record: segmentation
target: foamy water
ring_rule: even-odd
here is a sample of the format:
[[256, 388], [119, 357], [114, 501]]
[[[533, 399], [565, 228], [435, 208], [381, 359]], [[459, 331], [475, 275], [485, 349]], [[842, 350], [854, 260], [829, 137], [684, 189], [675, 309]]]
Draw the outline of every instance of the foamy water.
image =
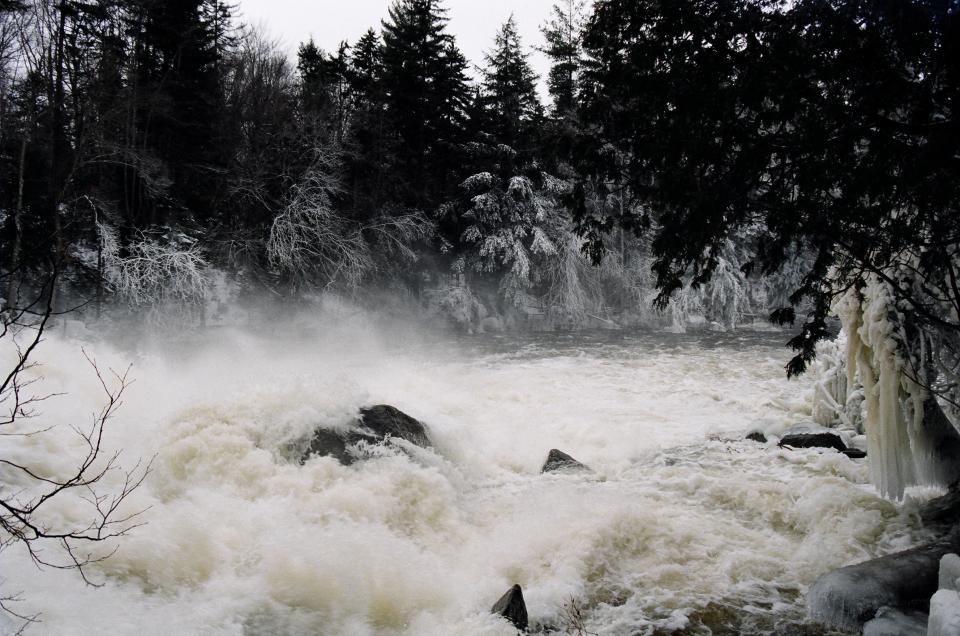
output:
[[[21, 613], [43, 613], [32, 633], [63, 635], [515, 634], [508, 624], [487, 614], [491, 604], [514, 583], [522, 584], [532, 623], [546, 633], [567, 633], [571, 600], [581, 609], [586, 630], [598, 634], [699, 633], [769, 633], [803, 619], [803, 593], [819, 573], [916, 541], [915, 523], [868, 487], [866, 466], [833, 452], [787, 451], [739, 440], [751, 426], [776, 431], [809, 418], [802, 410], [808, 383], [785, 380], [783, 334], [689, 335], [618, 333], [460, 339], [413, 337], [410, 331], [383, 333], [356, 317], [349, 324], [289, 324], [252, 334], [226, 330], [207, 334], [199, 343], [144, 347], [137, 355], [99, 343], [86, 345], [103, 367], [133, 363], [134, 384], [107, 435], [127, 466], [156, 454], [153, 472], [128, 503], [129, 510], [145, 509], [146, 524], [118, 542], [116, 554], [89, 572], [103, 587], [86, 587], [75, 573], [36, 569], [16, 546], [0, 554], [1, 591], [22, 592]], [[346, 467], [322, 457], [298, 466], [292, 448], [317, 426], [343, 426], [363, 404], [390, 403], [428, 424], [436, 449], [380, 450], [374, 458]], [[75, 340], [54, 337], [40, 348], [45, 388], [67, 394], [43, 404], [44, 421], [67, 423], [95, 409], [102, 396]], [[51, 470], [62, 464], [71, 433], [63, 426], [51, 434], [27, 439], [0, 438], [0, 452]], [[539, 475], [548, 449], [559, 448], [595, 469], [592, 475]], [[81, 508], [64, 500], [50, 509], [57, 518], [72, 519]]]

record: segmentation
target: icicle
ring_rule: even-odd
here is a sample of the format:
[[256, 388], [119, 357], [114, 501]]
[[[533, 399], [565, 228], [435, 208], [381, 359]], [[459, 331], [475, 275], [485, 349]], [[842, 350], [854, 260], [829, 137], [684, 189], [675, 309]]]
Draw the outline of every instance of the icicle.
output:
[[898, 357], [898, 344], [895, 324], [896, 308], [885, 285], [877, 280], [870, 280], [864, 290], [864, 300], [862, 306], [862, 323], [858, 331], [862, 342], [858, 349], [859, 369], [864, 388], [867, 414], [866, 421], [872, 480], [883, 496], [898, 499], [902, 498], [906, 486], [915, 483], [913, 456], [903, 410], [901, 406], [902, 362]]

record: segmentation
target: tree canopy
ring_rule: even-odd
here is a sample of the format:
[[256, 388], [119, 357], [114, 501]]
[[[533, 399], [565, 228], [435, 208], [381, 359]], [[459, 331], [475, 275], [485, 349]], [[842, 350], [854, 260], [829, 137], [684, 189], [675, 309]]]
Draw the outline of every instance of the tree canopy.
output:
[[589, 58], [584, 80], [583, 122], [579, 157], [589, 184], [600, 191], [628, 187], [638, 204], [632, 214], [615, 217], [601, 208], [589, 208], [581, 195], [577, 218], [596, 255], [601, 254], [604, 233], [617, 224], [651, 235], [661, 304], [685, 284], [703, 285], [714, 272], [724, 240], [746, 225], [756, 230], [755, 258], [744, 267], [767, 273], [778, 271], [796, 249], [813, 255], [789, 302], [772, 315], [779, 322], [793, 322], [796, 305], [808, 298], [814, 306], [793, 346], [800, 352], [788, 368], [800, 373], [814, 356], [814, 345], [828, 333], [826, 321], [833, 299], [870, 273], [887, 281], [928, 325], [951, 332], [959, 331], [960, 291], [956, 285], [960, 229], [960, 123], [956, 114], [960, 72], [957, 4], [938, 0], [900, 1], [803, 0], [787, 4], [757, 0], [727, 0], [674, 3], [651, 0], [599, 0], [588, 26], [584, 44]]

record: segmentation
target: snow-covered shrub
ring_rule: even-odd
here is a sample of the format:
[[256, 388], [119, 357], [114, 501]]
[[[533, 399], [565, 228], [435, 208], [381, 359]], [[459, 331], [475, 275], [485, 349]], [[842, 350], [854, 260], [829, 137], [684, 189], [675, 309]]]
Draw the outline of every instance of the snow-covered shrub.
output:
[[298, 283], [317, 280], [329, 286], [341, 281], [349, 286], [358, 284], [373, 267], [373, 262], [366, 243], [359, 228], [352, 227], [335, 209], [334, 199], [341, 190], [341, 182], [336, 170], [336, 156], [328, 152], [318, 152], [314, 162], [298, 182], [291, 189], [282, 212], [275, 217], [266, 244], [266, 254], [271, 265]]
[[107, 288], [129, 306], [147, 309], [150, 317], [155, 320], [168, 318], [175, 314], [191, 317], [201, 309], [210, 289], [209, 266], [197, 241], [181, 233], [167, 232], [161, 235], [141, 233], [122, 251], [115, 230], [101, 222], [97, 227], [100, 243], [100, 251], [103, 264], [103, 275]]
[[559, 180], [540, 174], [536, 185], [529, 176], [514, 176], [504, 182], [487, 171], [472, 176], [461, 183], [461, 188], [469, 200], [462, 216], [468, 223], [460, 238], [464, 244], [471, 246], [466, 259], [466, 266], [474, 272], [499, 275], [501, 296], [509, 303], [514, 304], [542, 280], [544, 261], [558, 255], [558, 244], [564, 233], [562, 215], [557, 213], [555, 195], [561, 186]]

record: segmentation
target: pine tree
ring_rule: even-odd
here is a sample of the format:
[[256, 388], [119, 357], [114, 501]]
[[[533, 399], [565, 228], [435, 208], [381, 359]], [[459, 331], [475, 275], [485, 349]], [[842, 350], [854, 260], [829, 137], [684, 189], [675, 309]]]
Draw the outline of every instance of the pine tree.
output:
[[389, 19], [383, 23], [383, 85], [386, 109], [392, 129], [401, 145], [402, 156], [397, 157], [404, 203], [415, 206], [432, 207], [456, 185], [456, 176], [453, 172], [459, 144], [463, 141], [467, 98], [466, 61], [456, 45], [453, 36], [446, 31], [447, 22], [446, 11], [439, 0], [396, 0], [389, 10]]
[[529, 152], [532, 148], [536, 131], [542, 117], [542, 109], [536, 90], [537, 77], [529, 65], [528, 56], [524, 50], [512, 15], [497, 33], [493, 50], [485, 56], [487, 66], [483, 73], [483, 88], [480, 99], [483, 105], [483, 127], [495, 143], [509, 146], [517, 150]]
[[586, 21], [585, 0], [563, 0], [553, 6], [551, 19], [540, 29], [547, 43], [541, 50], [550, 58], [552, 63], [547, 82], [549, 92], [553, 100], [553, 117], [561, 118], [569, 116], [574, 110], [577, 98], [579, 74], [582, 66], [583, 54], [582, 34]]

